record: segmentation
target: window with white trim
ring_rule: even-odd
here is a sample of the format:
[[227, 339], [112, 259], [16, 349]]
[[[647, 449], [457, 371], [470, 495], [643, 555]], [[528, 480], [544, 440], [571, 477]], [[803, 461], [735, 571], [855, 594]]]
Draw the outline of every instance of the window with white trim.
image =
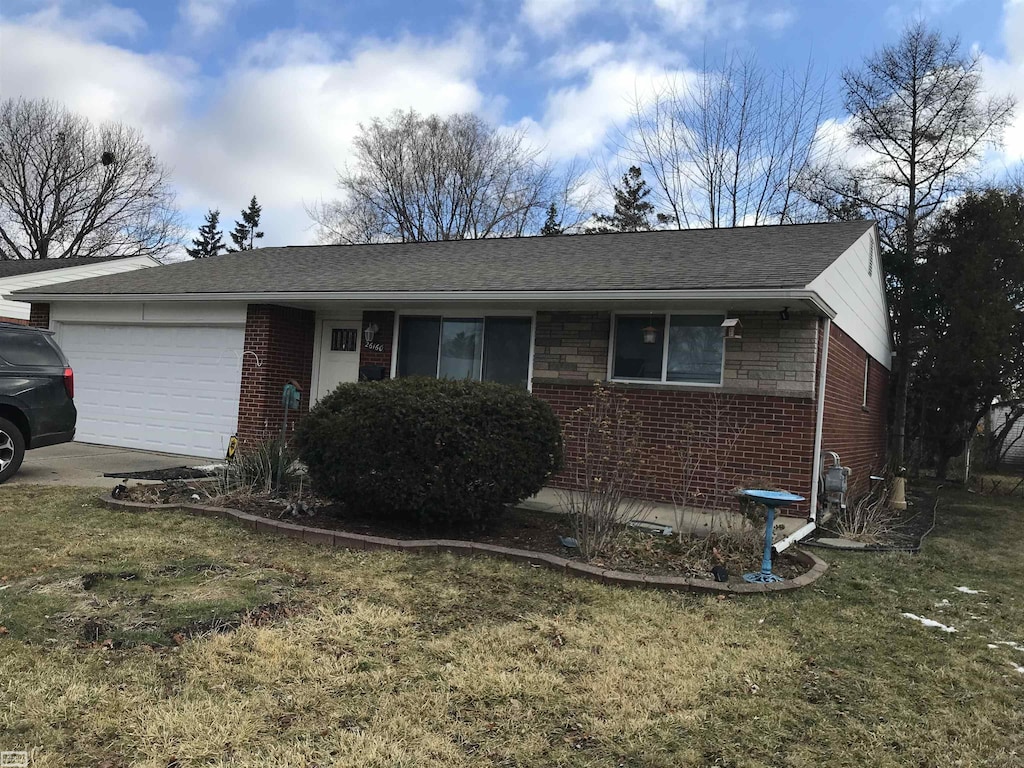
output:
[[646, 382], [709, 385], [721, 385], [724, 360], [724, 336], [721, 326], [724, 315], [664, 314], [628, 314], [616, 315], [613, 329], [611, 377], [616, 380]]
[[524, 388], [528, 387], [532, 325], [532, 318], [520, 316], [455, 317], [402, 315], [400, 319], [397, 355], [397, 376], [419, 375], [440, 378], [490, 381]]

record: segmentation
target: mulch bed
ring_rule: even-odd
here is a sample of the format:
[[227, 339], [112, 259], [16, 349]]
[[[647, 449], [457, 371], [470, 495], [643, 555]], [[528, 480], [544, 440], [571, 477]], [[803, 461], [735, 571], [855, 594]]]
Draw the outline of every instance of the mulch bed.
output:
[[105, 473], [104, 477], [123, 479], [147, 480], [160, 481], [189, 480], [209, 478], [214, 476], [213, 472], [206, 470], [183, 466], [179, 467], [121, 473]]
[[[557, 555], [572, 560], [583, 560], [578, 550], [563, 547], [559, 536], [573, 536], [572, 524], [567, 515], [512, 507], [483, 528], [457, 527], [441, 530], [424, 528], [413, 524], [379, 518], [358, 510], [349, 509], [322, 499], [306, 498], [313, 513], [294, 516], [285, 510], [288, 501], [252, 495], [227, 496], [213, 499], [200, 487], [173, 481], [163, 485], [133, 486], [121, 498], [126, 500], [172, 504], [178, 502], [209, 503], [276, 520], [286, 520], [310, 527], [398, 539], [447, 538]], [[595, 566], [648, 575], [689, 576], [712, 579], [710, 557], [694, 557], [698, 549], [706, 556], [710, 547], [697, 547], [690, 539], [680, 543], [675, 539], [625, 526], [614, 551], [590, 561]], [[743, 573], [761, 570], [761, 544], [749, 542], [739, 550], [720, 543], [720, 556], [713, 561], [725, 566], [732, 582], [739, 580]], [[772, 571], [788, 580], [805, 573], [810, 568], [784, 553], [775, 562]]]

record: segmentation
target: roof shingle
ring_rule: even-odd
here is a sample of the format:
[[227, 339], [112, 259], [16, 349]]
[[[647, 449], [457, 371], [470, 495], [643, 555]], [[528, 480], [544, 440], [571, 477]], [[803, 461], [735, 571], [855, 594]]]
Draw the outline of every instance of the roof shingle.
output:
[[816, 224], [567, 236], [342, 246], [338, 245], [270, 247], [23, 291], [35, 295], [89, 294], [112, 295], [306, 293], [329, 292], [395, 292], [673, 290], [765, 288], [804, 288], [873, 225], [869, 221]]

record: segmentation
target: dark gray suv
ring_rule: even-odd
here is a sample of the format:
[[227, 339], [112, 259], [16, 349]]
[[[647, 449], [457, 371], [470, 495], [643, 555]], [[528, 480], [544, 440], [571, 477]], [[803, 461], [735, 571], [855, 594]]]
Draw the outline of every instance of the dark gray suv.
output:
[[19, 470], [26, 450], [70, 441], [74, 438], [77, 414], [73, 400], [74, 392], [73, 371], [49, 331], [17, 324], [0, 322], [0, 483], [5, 482]]

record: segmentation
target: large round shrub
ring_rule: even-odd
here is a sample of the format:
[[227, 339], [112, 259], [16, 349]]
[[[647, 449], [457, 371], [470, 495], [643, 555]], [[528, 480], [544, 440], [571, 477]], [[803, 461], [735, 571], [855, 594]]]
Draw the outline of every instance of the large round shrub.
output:
[[410, 377], [386, 381], [344, 384], [319, 402], [297, 426], [295, 443], [318, 492], [354, 510], [441, 527], [456, 523], [478, 523], [539, 491], [549, 476], [560, 470], [562, 458], [560, 424], [548, 404], [524, 391], [497, 384]]

